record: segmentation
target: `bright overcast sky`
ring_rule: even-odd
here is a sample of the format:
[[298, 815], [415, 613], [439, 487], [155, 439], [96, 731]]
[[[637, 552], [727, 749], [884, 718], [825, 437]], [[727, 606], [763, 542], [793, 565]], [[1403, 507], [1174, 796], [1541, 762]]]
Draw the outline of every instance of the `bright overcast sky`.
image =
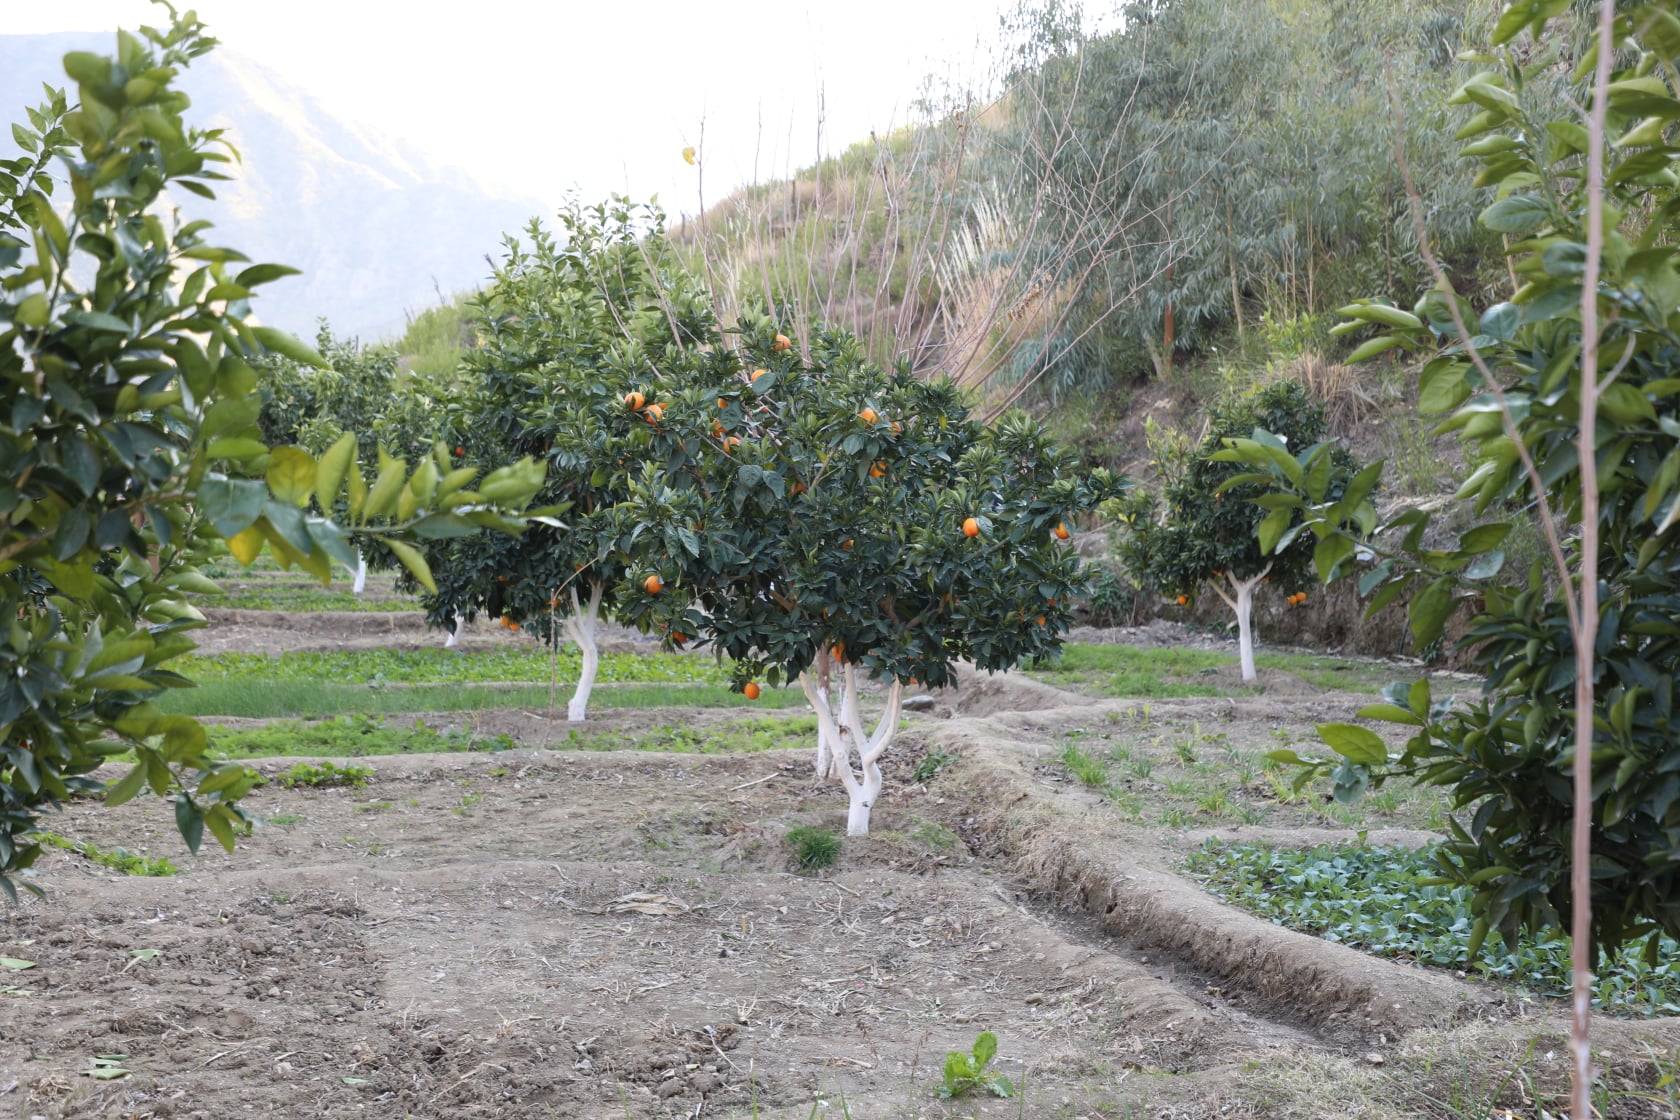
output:
[[[824, 154], [902, 122], [929, 75], [970, 85], [982, 82], [995, 56], [1000, 13], [1014, 8], [1014, 0], [727, 0], [678, 4], [663, 0], [563, 0], [559, 2], [388, 0], [185, 0], [228, 48], [253, 58], [317, 95], [340, 115], [409, 141], [438, 161], [465, 168], [498, 192], [557, 204], [574, 184], [589, 201], [616, 190], [640, 198], [656, 193], [672, 213], [697, 209], [698, 175], [680, 159], [685, 145], [701, 146], [708, 205], [739, 183], [779, 176], [814, 161], [820, 91], [826, 114]], [[0, 33], [111, 29], [163, 22], [163, 10], [143, 0], [62, 0], [33, 4], [5, 0]]]

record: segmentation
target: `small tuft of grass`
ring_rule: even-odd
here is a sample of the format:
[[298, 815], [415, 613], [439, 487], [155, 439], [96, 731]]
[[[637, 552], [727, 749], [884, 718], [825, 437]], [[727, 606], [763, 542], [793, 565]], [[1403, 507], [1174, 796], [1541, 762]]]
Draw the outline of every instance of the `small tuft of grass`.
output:
[[830, 830], [809, 826], [797, 826], [787, 832], [785, 839], [794, 854], [799, 867], [806, 871], [817, 871], [831, 866], [838, 860], [841, 849], [841, 838]]
[[1068, 743], [1058, 757], [1058, 761], [1074, 778], [1087, 787], [1101, 787], [1106, 785], [1109, 779], [1107, 765], [1099, 759], [1081, 750], [1074, 743]]

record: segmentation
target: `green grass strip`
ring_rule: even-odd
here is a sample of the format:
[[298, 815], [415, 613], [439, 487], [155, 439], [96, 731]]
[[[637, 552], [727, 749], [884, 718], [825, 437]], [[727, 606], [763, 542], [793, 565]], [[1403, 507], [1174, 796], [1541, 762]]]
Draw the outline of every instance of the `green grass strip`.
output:
[[[257, 679], [202, 681], [197, 688], [165, 691], [155, 700], [160, 710], [172, 714], [258, 718], [314, 718], [350, 714], [388, 714], [499, 709], [548, 709], [551, 695], [547, 685], [498, 686], [461, 684], [392, 688], [299, 681], [265, 682]], [[752, 702], [720, 685], [636, 684], [595, 688], [590, 701], [591, 710], [646, 708], [799, 708], [807, 704], [802, 693], [792, 689], [765, 689], [759, 700]], [[564, 680], [556, 697], [556, 708], [563, 713], [572, 689]]]
[[[1238, 657], [1218, 651], [1170, 647], [1141, 648], [1122, 645], [1068, 644], [1057, 662], [1032, 669], [1031, 674], [1049, 683], [1067, 686], [1083, 684], [1105, 696], [1147, 699], [1222, 696], [1233, 692], [1229, 684], [1211, 678], [1216, 670], [1238, 664]], [[1373, 692], [1396, 677], [1396, 670], [1378, 663], [1292, 652], [1257, 652], [1256, 668], [1286, 671], [1322, 688], [1359, 693]]]
[[220, 594], [201, 594], [192, 597], [192, 603], [201, 608], [259, 611], [313, 612], [357, 612], [368, 613], [417, 611], [422, 609], [418, 600], [408, 597], [357, 595], [348, 590], [324, 590], [319, 585], [297, 586], [287, 584], [275, 587], [237, 587]]
[[[1440, 871], [1430, 850], [1365, 846], [1323, 846], [1306, 851], [1276, 849], [1260, 846], [1212, 844], [1188, 858], [1187, 869], [1217, 897], [1282, 925], [1378, 954], [1510, 980], [1547, 997], [1568, 998], [1570, 985], [1569, 942], [1563, 935], [1540, 941], [1525, 934], [1513, 952], [1496, 937], [1488, 939], [1477, 962], [1470, 961], [1466, 951], [1473, 923], [1470, 888], [1425, 884]], [[1604, 963], [1597, 975], [1594, 1004], [1610, 1014], [1644, 1016], [1680, 1014], [1680, 943], [1661, 937], [1653, 966], [1640, 959], [1643, 943]]]
[[110, 850], [101, 849], [90, 842], [72, 840], [52, 831], [41, 831], [32, 837], [43, 845], [72, 852], [94, 863], [130, 876], [153, 877], [166, 877], [176, 875], [178, 868], [166, 857], [153, 858], [138, 854], [120, 846]]
[[[534, 644], [528, 647], [500, 648], [460, 652], [438, 648], [411, 650], [360, 650], [289, 652], [278, 655], [232, 653], [210, 656], [187, 655], [171, 663], [170, 668], [201, 684], [220, 681], [304, 682], [330, 684], [421, 684], [522, 683], [547, 685], [554, 677], [568, 690], [579, 675], [581, 660], [575, 648], [564, 648], [556, 655]], [[661, 653], [602, 654], [596, 680], [602, 684], [635, 683], [728, 684], [731, 671], [710, 656]]]
[[[485, 736], [463, 729], [433, 727], [422, 721], [393, 725], [383, 717], [352, 715], [311, 722], [284, 720], [256, 728], [211, 727], [211, 749], [218, 758], [242, 761], [261, 758], [296, 756], [339, 758], [405, 754], [510, 750], [520, 745], [506, 734]], [[681, 753], [725, 754], [801, 748], [815, 745], [817, 723], [811, 715], [746, 715], [701, 729], [675, 723], [634, 730], [602, 728], [571, 728], [549, 747], [564, 750], [636, 750]]]

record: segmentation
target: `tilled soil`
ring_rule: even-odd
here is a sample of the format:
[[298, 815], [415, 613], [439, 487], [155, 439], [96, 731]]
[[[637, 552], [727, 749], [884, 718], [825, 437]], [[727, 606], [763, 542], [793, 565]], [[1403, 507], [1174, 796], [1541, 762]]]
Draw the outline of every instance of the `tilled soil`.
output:
[[[35, 965], [0, 972], [0, 1117], [290, 1116], [675, 1118], [750, 1117], [1448, 1116], [1440, 1102], [1468, 1097], [1519, 1110], [1564, 1074], [1555, 1021], [1516, 1004], [1497, 989], [1365, 956], [1224, 908], [1174, 872], [1183, 838], [1118, 825], [1078, 789], [1045, 777], [1043, 735], [1102, 715], [1106, 708], [1031, 682], [995, 677], [942, 697], [896, 751], [870, 838], [848, 841], [833, 869], [799, 874], [784, 838], [794, 825], [843, 828], [844, 795], [814, 781], [803, 753], [711, 756], [546, 751], [371, 758], [365, 789], [259, 789], [246, 803], [265, 823], [233, 853], [184, 857], [165, 806], [72, 804], [52, 824], [68, 837], [174, 858], [176, 877], [127, 878], [55, 849], [33, 879], [50, 897], [0, 912], [0, 953]], [[1605, 1057], [1625, 1078], [1607, 1116], [1666, 1116], [1634, 1093], [1655, 1084], [1650, 1067], [1615, 1062], [1680, 1050], [1673, 1021], [1608, 1030]], [[998, 1069], [1025, 1091], [1016, 1099], [938, 1097], [946, 1051], [968, 1048], [983, 1029], [999, 1037]], [[1274, 721], [1313, 697], [1268, 695], [1206, 703], [1210, 719]], [[954, 760], [921, 785], [910, 776], [918, 757], [936, 748]], [[541, 731], [508, 716], [510, 734], [533, 744]], [[1308, 842], [1336, 834], [1299, 828], [1278, 839]]]

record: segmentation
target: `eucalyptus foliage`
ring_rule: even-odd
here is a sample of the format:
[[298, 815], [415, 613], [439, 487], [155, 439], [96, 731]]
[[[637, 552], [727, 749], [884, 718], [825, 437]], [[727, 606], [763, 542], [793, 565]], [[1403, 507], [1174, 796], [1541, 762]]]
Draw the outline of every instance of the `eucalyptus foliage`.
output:
[[[1365, 0], [1327, 4], [1280, 0], [1139, 0], [1122, 5], [1109, 32], [1085, 34], [1077, 4], [1023, 5], [1008, 26], [1019, 44], [989, 154], [1008, 193], [1021, 241], [1012, 250], [1050, 272], [1041, 282], [1073, 305], [1051, 336], [1024, 349], [1038, 360], [1057, 362], [1050, 384], [1090, 388], [1118, 372], [1169, 368], [1177, 350], [1193, 350], [1258, 318], [1260, 308], [1285, 317], [1324, 310], [1338, 289], [1416, 284], [1425, 272], [1391, 152], [1389, 90], [1395, 90], [1406, 109], [1404, 141], [1419, 164], [1447, 166], [1454, 150], [1443, 134], [1446, 85], [1467, 17], [1463, 5]], [[1426, 184], [1429, 230], [1445, 255], [1471, 263], [1492, 238], [1475, 228], [1472, 190], [1454, 177]]]

